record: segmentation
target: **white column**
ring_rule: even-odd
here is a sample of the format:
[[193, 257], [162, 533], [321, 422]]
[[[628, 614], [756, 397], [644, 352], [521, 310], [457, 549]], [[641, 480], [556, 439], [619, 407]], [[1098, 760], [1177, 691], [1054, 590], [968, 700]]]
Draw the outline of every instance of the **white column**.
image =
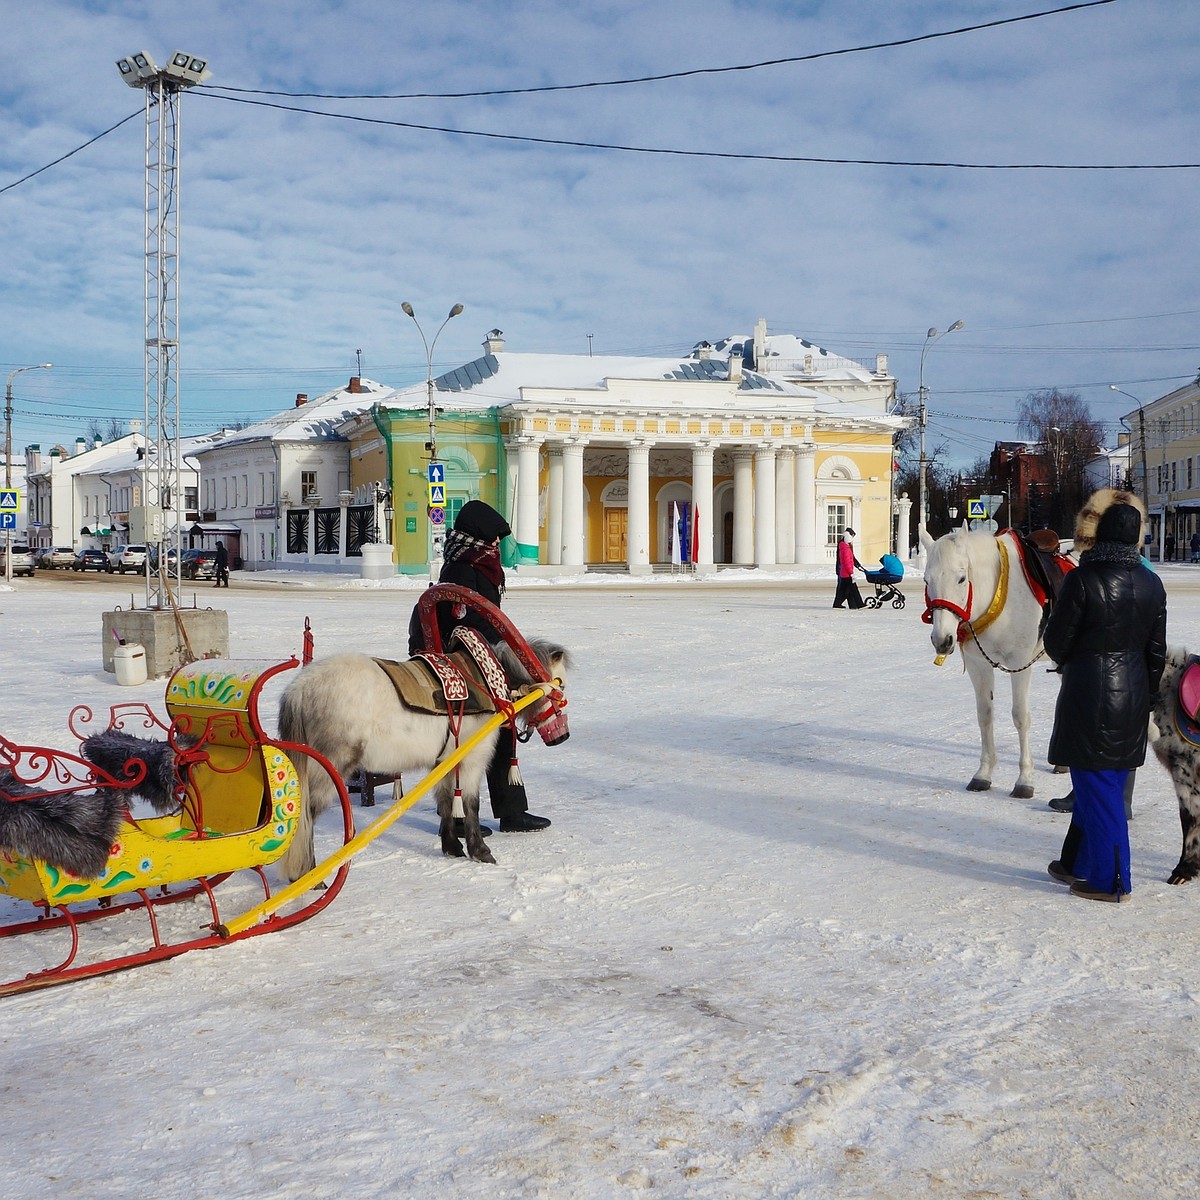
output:
[[692, 446], [692, 491], [694, 519], [697, 523], [697, 570], [714, 569], [714, 511], [713, 474], [714, 448], [712, 443]]
[[775, 564], [775, 466], [776, 450], [772, 445], [757, 448], [754, 454], [754, 559], [757, 566], [770, 566]]
[[583, 461], [585, 442], [578, 441], [565, 444], [563, 448], [562, 565], [582, 568], [585, 563], [584, 497], [584, 484]]
[[823, 561], [819, 551], [819, 543], [816, 527], [816, 506], [815, 445], [809, 444], [800, 447], [797, 452], [795, 474], [795, 531], [797, 563], [815, 565]]
[[650, 572], [650, 506], [649, 443], [639, 442], [631, 445], [628, 450], [627, 478], [628, 482], [627, 537], [627, 563], [630, 574], [644, 574]]
[[558, 445], [553, 446], [547, 445], [548, 470], [547, 519], [547, 561], [552, 565], [561, 565], [563, 549], [562, 541], [563, 519], [563, 464], [562, 447]]
[[752, 565], [754, 560], [754, 522], [753, 451], [743, 446], [733, 449], [734, 485], [733, 538], [732, 554], [734, 565]]
[[795, 540], [794, 523], [795, 515], [794, 492], [795, 451], [790, 448], [782, 448], [777, 452], [775, 476], [775, 562], [787, 565], [795, 562]]
[[518, 459], [516, 507], [514, 533], [517, 544], [518, 563], [536, 564], [538, 560], [539, 534], [538, 519], [539, 465], [540, 442], [532, 438], [520, 437], [517, 442]]

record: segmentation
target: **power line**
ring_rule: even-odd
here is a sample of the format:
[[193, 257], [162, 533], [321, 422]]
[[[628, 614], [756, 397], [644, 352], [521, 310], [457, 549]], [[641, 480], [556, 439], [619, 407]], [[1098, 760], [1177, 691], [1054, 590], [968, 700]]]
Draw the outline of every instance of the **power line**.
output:
[[[1044, 163], [976, 163], [934, 160], [895, 160], [746, 153], [642, 146], [500, 133], [340, 113], [306, 107], [218, 94], [202, 89], [195, 93], [217, 100], [365, 124], [483, 139], [579, 149], [601, 150], [652, 156], [667, 156], [722, 160], [812, 164], [996, 171], [1164, 171], [1199, 169], [1200, 162], [1084, 164]], [[1105, 4], [1113, 0], [1096, 0]]]
[[81, 145], [21, 178], [14, 181], [0, 188], [0, 195], [8, 191], [61, 163], [90, 146], [136, 117], [144, 114], [144, 110], [139, 109], [121, 120], [114, 125], [93, 137]]
[[246, 94], [279, 96], [300, 99], [377, 99], [394, 100], [482, 98], [637, 85], [705, 75], [742, 72], [911, 45], [1105, 5], [1114, 0], [1089, 0], [1057, 8], [953, 29], [888, 41], [738, 65], [692, 69], [621, 79], [552, 85], [446, 93], [409, 93], [389, 94], [290, 92], [277, 90], [237, 88], [210, 84], [209, 89]]

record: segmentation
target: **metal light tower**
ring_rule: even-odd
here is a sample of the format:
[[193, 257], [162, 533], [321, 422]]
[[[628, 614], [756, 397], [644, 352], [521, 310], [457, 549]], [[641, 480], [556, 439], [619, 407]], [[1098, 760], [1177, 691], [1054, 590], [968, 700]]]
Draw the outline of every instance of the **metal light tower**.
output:
[[[179, 408], [178, 243], [179, 96], [181, 92], [210, 78], [206, 61], [176, 50], [165, 68], [158, 68], [148, 53], [139, 52], [117, 61], [118, 69], [128, 86], [144, 90], [146, 119], [145, 164], [144, 410], [146, 446], [142, 464], [142, 495], [130, 513], [130, 539], [159, 547], [156, 569], [146, 557], [146, 607], [164, 609], [169, 601], [167, 555], [162, 551], [166, 533], [165, 513], [172, 508], [182, 512], [183, 497], [180, 489]], [[178, 540], [179, 517], [174, 523]]]

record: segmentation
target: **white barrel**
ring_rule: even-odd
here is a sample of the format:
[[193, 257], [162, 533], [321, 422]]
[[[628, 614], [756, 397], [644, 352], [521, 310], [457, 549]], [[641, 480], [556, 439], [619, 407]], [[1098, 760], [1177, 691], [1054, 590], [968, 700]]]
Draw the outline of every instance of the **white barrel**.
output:
[[135, 643], [129, 643], [113, 648], [113, 663], [117, 681], [121, 685], [128, 686], [146, 682], [148, 677], [146, 653], [143, 645]]

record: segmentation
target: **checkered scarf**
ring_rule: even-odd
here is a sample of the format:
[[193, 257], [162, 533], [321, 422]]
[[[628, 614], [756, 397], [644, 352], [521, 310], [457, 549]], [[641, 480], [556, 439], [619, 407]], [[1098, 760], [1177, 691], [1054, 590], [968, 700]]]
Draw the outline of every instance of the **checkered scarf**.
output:
[[459, 562], [469, 565], [478, 571], [502, 592], [505, 590], [505, 576], [501, 565], [499, 547], [483, 541], [454, 528], [448, 533], [443, 549], [444, 563]]

